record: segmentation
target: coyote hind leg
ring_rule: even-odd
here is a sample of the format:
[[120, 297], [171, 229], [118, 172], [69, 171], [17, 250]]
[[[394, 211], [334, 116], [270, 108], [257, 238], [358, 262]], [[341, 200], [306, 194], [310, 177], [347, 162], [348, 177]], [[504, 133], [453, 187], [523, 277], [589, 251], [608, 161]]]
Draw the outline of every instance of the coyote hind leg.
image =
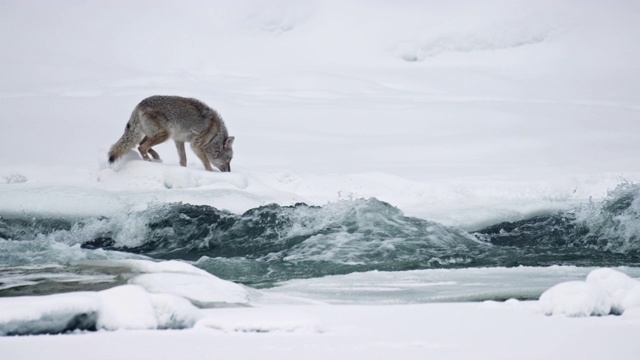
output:
[[150, 137], [145, 136], [139, 145], [138, 150], [143, 158], [148, 161], [151, 161], [148, 154], [150, 154], [155, 159], [159, 159], [159, 154], [154, 150], [150, 148], [153, 146], [159, 144], [167, 140], [170, 136], [169, 132], [164, 131], [156, 134]]

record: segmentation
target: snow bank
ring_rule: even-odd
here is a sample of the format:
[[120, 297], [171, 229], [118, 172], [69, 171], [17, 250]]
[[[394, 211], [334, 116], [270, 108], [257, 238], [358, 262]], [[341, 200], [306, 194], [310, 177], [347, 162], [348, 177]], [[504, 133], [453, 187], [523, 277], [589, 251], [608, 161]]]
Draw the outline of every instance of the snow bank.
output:
[[539, 308], [545, 315], [563, 315], [573, 317], [596, 316], [625, 313], [629, 309], [640, 306], [640, 281], [631, 278], [627, 275], [616, 270], [605, 268], [591, 271], [585, 281], [571, 281], [558, 284], [544, 292], [539, 298]]
[[190, 265], [176, 261], [157, 263], [141, 260], [125, 260], [121, 261], [96, 261], [93, 266], [128, 267], [132, 270], [145, 273], [132, 277], [127, 284], [96, 292], [75, 292], [42, 296], [0, 298], [0, 335], [53, 334], [79, 330], [120, 330], [179, 329], [193, 327], [202, 316], [199, 309], [194, 304], [201, 307], [244, 305], [249, 303], [249, 291], [242, 286], [223, 280]]

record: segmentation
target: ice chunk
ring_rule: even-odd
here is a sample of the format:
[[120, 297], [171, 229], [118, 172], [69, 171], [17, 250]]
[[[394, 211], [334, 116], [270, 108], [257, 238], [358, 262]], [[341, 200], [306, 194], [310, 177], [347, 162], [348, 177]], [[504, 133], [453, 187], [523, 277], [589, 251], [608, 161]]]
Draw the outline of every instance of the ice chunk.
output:
[[607, 315], [611, 312], [612, 304], [609, 297], [603, 289], [591, 283], [580, 281], [561, 282], [546, 291], [540, 296], [539, 303], [540, 310], [547, 315], [563, 315], [571, 317], [578, 317]]

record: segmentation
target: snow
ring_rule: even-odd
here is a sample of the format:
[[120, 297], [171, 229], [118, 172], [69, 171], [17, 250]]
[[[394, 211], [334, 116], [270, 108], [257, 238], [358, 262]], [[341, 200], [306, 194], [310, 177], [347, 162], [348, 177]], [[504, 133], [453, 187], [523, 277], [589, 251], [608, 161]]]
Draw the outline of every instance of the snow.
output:
[[[377, 272], [359, 273], [308, 280], [293, 280], [265, 290], [246, 289], [234, 283], [220, 279], [184, 263], [175, 261], [156, 263], [143, 260], [117, 260], [108, 262], [107, 266], [129, 266], [136, 270], [146, 269], [150, 272], [132, 277], [127, 284], [96, 292], [76, 292], [43, 296], [0, 298], [0, 335], [59, 333], [74, 330], [138, 330], [194, 328], [214, 330], [226, 333], [270, 333], [274, 332], [312, 334], [333, 333], [310, 307], [322, 309], [337, 304], [361, 305], [365, 304], [390, 305], [453, 301], [473, 301], [473, 297], [488, 296], [492, 291], [496, 299], [507, 294], [530, 296], [540, 287], [559, 277], [576, 278], [585, 273], [585, 268], [566, 267], [499, 269], [426, 270], [409, 272]], [[589, 271], [586, 281], [572, 280], [555, 285], [542, 293], [538, 302], [521, 302], [511, 297], [506, 302], [484, 301], [483, 309], [490, 310], [508, 307], [525, 309], [532, 314], [563, 315], [571, 317], [602, 316], [612, 314], [621, 314], [640, 306], [638, 294], [640, 282], [615, 269], [602, 268]], [[515, 285], [528, 278], [529, 286]], [[94, 266], [105, 266], [104, 261], [98, 261]], [[627, 317], [636, 319], [632, 311]], [[464, 292], [465, 287], [471, 288], [471, 292]]]
[[65, 331], [78, 315], [84, 314], [95, 322], [95, 318], [100, 306], [98, 297], [95, 293], [87, 292], [80, 292], [68, 294], [57, 294], [45, 297], [18, 297], [1, 299], [0, 316], [0, 335], [15, 335], [49, 333], [57, 333]]
[[164, 293], [159, 294], [149, 294], [155, 313], [157, 324], [158, 329], [178, 329], [189, 328], [194, 326], [199, 317], [198, 309], [186, 298], [175, 295]]
[[17, 297], [0, 299], [0, 335], [54, 334], [77, 330], [112, 330], [177, 329], [193, 327], [199, 317], [198, 310], [186, 299], [172, 294], [151, 294], [138, 285], [123, 285], [97, 292], [75, 292], [42, 296]]
[[[54, 295], [0, 298], [0, 335], [59, 333], [77, 329], [84, 330], [93, 328], [107, 330], [179, 329], [192, 327], [200, 317], [198, 308], [229, 306], [246, 306], [250, 299], [250, 290], [240, 285], [220, 279], [187, 263], [176, 261], [154, 262], [146, 260], [109, 260], [105, 261], [86, 261], [87, 266], [102, 267], [127, 268], [136, 275], [130, 278], [126, 284], [95, 292], [73, 292]], [[124, 272], [119, 276], [126, 277], [128, 273]]]
[[640, 306], [640, 282], [623, 273], [609, 269], [600, 269], [590, 272], [585, 281], [599, 287], [605, 291], [605, 292], [612, 301], [612, 312], [617, 313], [623, 313], [630, 308]]
[[202, 329], [219, 331], [225, 333], [276, 333], [319, 334], [325, 332], [322, 321], [308, 309], [277, 306], [272, 306], [268, 308], [255, 307], [248, 309], [226, 309], [224, 311], [207, 314], [195, 324], [195, 329]]
[[[0, 215], [108, 216], [126, 223], [129, 213], [167, 202], [205, 204], [237, 213], [268, 203], [320, 205], [346, 198], [375, 197], [400, 208], [406, 214], [469, 230], [504, 221], [518, 220], [599, 200], [620, 182], [640, 182], [639, 102], [640, 8], [636, 0], [502, 1], [300, 1], [278, 0], [155, 2], [135, 0], [122, 4], [94, 0], [64, 4], [37, 0], [0, 2], [0, 184]], [[640, 328], [640, 288], [637, 281], [616, 269], [573, 269], [562, 275], [558, 269], [508, 269], [358, 274], [287, 282], [265, 291], [228, 283], [180, 261], [87, 260], [92, 266], [126, 267], [125, 284], [99, 291], [0, 299], [0, 334], [58, 333], [77, 328], [80, 333], [67, 336], [0, 337], [0, 358], [150, 359], [195, 357], [305, 359], [347, 358], [548, 359], [637, 359], [640, 348], [635, 338]], [[120, 136], [131, 110], [142, 99], [155, 93], [198, 97], [219, 111], [236, 140], [232, 174], [207, 173], [190, 151], [187, 168], [179, 168], [176, 151], [170, 142], [156, 147], [164, 162], [145, 163], [134, 151], [112, 167], [106, 165], [106, 151]], [[471, 301], [488, 284], [493, 284], [489, 295], [542, 293], [540, 300], [475, 303], [425, 303], [431, 301]], [[84, 259], [78, 246], [57, 245], [60, 259]], [[136, 245], [136, 235], [123, 232], [120, 243]], [[1, 275], [2, 284], [30, 280]]]
[[627, 275], [613, 269], [603, 268], [591, 271], [587, 276], [585, 281], [571, 281], [558, 284], [543, 293], [540, 297], [539, 305], [542, 312], [548, 315], [564, 315], [572, 317], [595, 316], [614, 314], [623, 314], [629, 309], [640, 306], [640, 281], [633, 279]]
[[202, 307], [213, 306], [220, 303], [245, 304], [248, 302], [248, 296], [246, 291], [242, 286], [210, 276], [205, 277], [199, 275], [177, 274], [167, 274], [160, 273], [156, 274], [146, 274], [140, 275], [130, 280], [129, 283], [140, 285], [150, 292], [155, 293], [171, 293], [185, 298], [197, 305]]
[[104, 331], [63, 336], [0, 337], [0, 350], [6, 358], [49, 358], [81, 359], [90, 354], [93, 359], [146, 359], [192, 357], [202, 358], [218, 356], [228, 359], [266, 358], [281, 359], [325, 359], [329, 356], [359, 359], [387, 359], [391, 358], [414, 359], [434, 358], [461, 359], [475, 358], [480, 359], [600, 359], [609, 357], [617, 359], [636, 359], [640, 346], [635, 339], [638, 326], [638, 318], [604, 317], [581, 318], [547, 317], [536, 313], [529, 302], [515, 304], [458, 303], [399, 305], [343, 305], [321, 306], [315, 305], [230, 308], [207, 310], [216, 314], [207, 319], [213, 327], [197, 326], [193, 329], [158, 331]]
[[540, 298], [540, 309], [547, 315], [564, 315], [572, 317], [595, 316], [608, 315], [611, 310], [611, 300], [602, 289], [595, 285], [589, 283], [578, 281], [559, 283], [542, 294]]
[[100, 309], [97, 321], [96, 328], [109, 330], [126, 329], [138, 330], [143, 329], [154, 329], [158, 327], [158, 324], [152, 302], [148, 294], [142, 287], [133, 285], [123, 285], [100, 292]]
[[[627, 0], [608, 7], [594, 1], [582, 2], [524, 1], [514, 4], [459, 0], [454, 5], [441, 2], [327, 2], [257, 1], [174, 4], [167, 2], [150, 8], [144, 0], [136, 0], [124, 9], [94, 1], [68, 9], [41, 1], [5, 3], [2, 13], [3, 79], [0, 89], [0, 115], [5, 129], [0, 138], [0, 180], [0, 212], [19, 210], [39, 213], [112, 215], [154, 202], [180, 201], [214, 206], [236, 212], [271, 202], [290, 204], [301, 201], [318, 205], [341, 198], [374, 196], [401, 208], [406, 214], [473, 230], [500, 220], [518, 220], [536, 213], [569, 208], [592, 197], [598, 200], [622, 180], [638, 181], [637, 109], [638, 74], [635, 56], [637, 4]], [[179, 168], [173, 144], [157, 146], [164, 163], [144, 163], [135, 152], [110, 169], [106, 164], [106, 150], [119, 137], [132, 108], [146, 96], [163, 93], [198, 97], [219, 111], [237, 142], [233, 174], [205, 173], [195, 155], [188, 153], [189, 169]], [[27, 17], [54, 31], [44, 32], [25, 26], [19, 19]], [[34, 132], [38, 146], [30, 146], [19, 133]], [[172, 18], [171, 28], [164, 26], [166, 15]], [[7, 34], [21, 34], [20, 42]]]

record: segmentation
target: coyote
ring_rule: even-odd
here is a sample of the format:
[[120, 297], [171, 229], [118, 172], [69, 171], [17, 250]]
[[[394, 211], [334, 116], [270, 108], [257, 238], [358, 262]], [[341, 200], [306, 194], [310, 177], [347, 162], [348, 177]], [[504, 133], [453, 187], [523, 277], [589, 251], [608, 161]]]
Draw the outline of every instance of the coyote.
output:
[[172, 138], [175, 142], [179, 157], [181, 166], [186, 166], [185, 142], [190, 142], [192, 150], [202, 162], [207, 171], [213, 171], [210, 162], [223, 172], [229, 172], [233, 151], [232, 147], [234, 140], [234, 136], [228, 136], [228, 132], [223, 121], [217, 112], [199, 100], [174, 96], [152, 96], [143, 100], [135, 107], [127, 124], [123, 136], [110, 148], [108, 162], [112, 163], [138, 144], [138, 150], [144, 159], [150, 161], [149, 154], [156, 160], [160, 159], [159, 155], [151, 147]]

